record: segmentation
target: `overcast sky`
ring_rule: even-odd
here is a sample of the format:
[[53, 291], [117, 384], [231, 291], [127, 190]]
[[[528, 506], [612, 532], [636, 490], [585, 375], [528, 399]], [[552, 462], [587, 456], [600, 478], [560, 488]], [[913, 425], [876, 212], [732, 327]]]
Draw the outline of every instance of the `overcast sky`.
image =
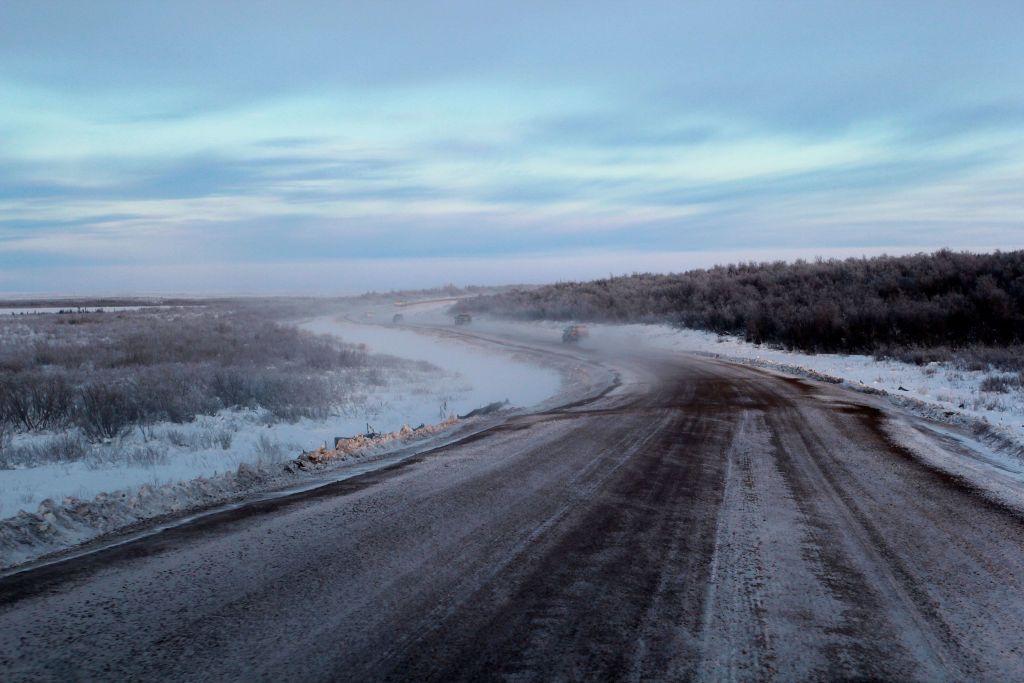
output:
[[0, 292], [103, 293], [337, 293], [394, 287], [552, 280], [642, 270], [676, 270], [726, 260], [908, 251], [944, 247], [980, 249], [1024, 247], [1024, 1], [768, 2], [363, 2], [67, 1], [0, 2]]

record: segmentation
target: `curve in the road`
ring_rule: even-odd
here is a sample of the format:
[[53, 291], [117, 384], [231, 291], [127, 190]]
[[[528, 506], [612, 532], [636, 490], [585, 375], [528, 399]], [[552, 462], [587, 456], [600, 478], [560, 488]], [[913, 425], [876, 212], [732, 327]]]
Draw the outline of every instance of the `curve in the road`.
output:
[[583, 405], [513, 418], [501, 427], [380, 472], [203, 522], [63, 568], [59, 580], [29, 573], [0, 582], [0, 672], [5, 680], [51, 678], [314, 680], [527, 678], [665, 680], [1020, 679], [1024, 636], [1024, 528], [1018, 515], [923, 463], [884, 436], [879, 410], [837, 390], [703, 358], [636, 355], [618, 360], [650, 378]]

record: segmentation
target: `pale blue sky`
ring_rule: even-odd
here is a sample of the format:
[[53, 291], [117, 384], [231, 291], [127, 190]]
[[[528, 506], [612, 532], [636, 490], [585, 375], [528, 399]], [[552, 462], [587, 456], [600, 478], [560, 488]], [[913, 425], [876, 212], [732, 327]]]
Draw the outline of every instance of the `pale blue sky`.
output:
[[1024, 247], [1024, 2], [509, 2], [54, 2], [0, 3], [0, 292], [108, 293], [169, 292], [336, 293], [375, 288], [546, 280], [642, 270], [676, 270], [721, 260], [891, 252], [943, 247], [978, 249]]

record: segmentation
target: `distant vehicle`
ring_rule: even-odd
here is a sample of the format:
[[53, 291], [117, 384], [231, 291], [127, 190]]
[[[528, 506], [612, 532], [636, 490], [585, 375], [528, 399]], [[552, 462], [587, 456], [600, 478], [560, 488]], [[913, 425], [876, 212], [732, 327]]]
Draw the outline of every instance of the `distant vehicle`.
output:
[[472, 322], [472, 318], [470, 314], [460, 313], [455, 316], [454, 321], [456, 325], [466, 325]]
[[404, 315], [400, 313], [397, 313], [393, 315], [392, 322], [398, 324], [396, 323], [400, 323], [404, 321]]
[[576, 324], [567, 326], [563, 329], [562, 338], [562, 342], [567, 344], [572, 343], [577, 343], [588, 335], [588, 331], [586, 327], [582, 325], [574, 325]]

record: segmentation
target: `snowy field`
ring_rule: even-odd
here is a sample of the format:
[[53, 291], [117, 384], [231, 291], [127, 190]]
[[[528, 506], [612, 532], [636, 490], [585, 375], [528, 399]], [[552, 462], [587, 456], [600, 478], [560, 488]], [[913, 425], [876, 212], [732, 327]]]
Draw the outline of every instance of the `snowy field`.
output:
[[174, 307], [166, 305], [123, 305], [117, 306], [82, 307], [76, 306], [54, 307], [0, 307], [0, 315], [4, 316], [25, 315], [54, 314], [64, 312], [99, 312], [112, 313], [132, 311], [169, 309]]
[[[21, 511], [34, 512], [46, 498], [58, 502], [70, 497], [88, 500], [101, 493], [158, 486], [237, 471], [239, 466], [281, 463], [333, 441], [335, 437], [362, 434], [369, 428], [379, 432], [395, 431], [406, 425], [432, 424], [494, 402], [507, 400], [514, 407], [530, 407], [558, 393], [561, 381], [557, 372], [458, 341], [411, 331], [340, 322], [331, 317], [307, 322], [307, 330], [336, 335], [351, 343], [366, 344], [369, 351], [425, 361], [437, 367], [419, 374], [386, 373], [383, 385], [355, 391], [339, 414], [323, 420], [302, 419], [292, 423], [269, 420], [259, 411], [224, 411], [214, 416], [201, 416], [187, 424], [161, 424], [134, 431], [112, 444], [82, 445], [89, 453], [76, 461], [0, 470], [0, 518], [10, 517]], [[61, 434], [15, 434], [12, 447], [45, 448], [63, 447]]]

